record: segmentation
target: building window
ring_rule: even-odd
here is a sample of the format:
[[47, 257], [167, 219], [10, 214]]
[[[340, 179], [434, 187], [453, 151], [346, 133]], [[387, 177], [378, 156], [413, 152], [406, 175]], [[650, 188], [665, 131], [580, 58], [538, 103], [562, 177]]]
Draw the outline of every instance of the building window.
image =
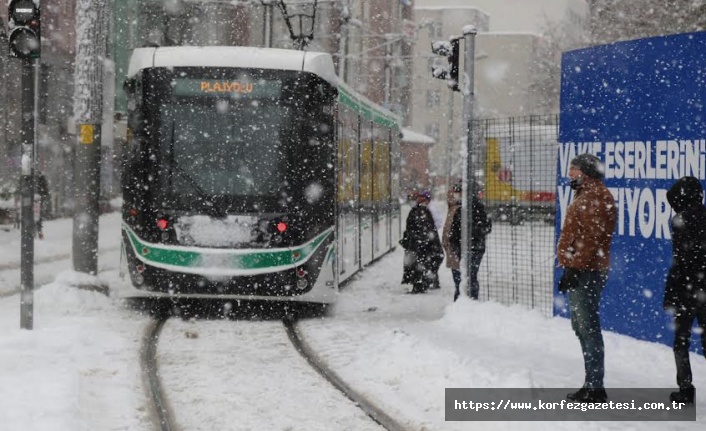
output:
[[429, 136], [438, 141], [439, 140], [440, 132], [440, 128], [438, 123], [430, 123], [425, 126], [425, 133], [428, 137]]
[[429, 108], [434, 108], [439, 106], [441, 97], [440, 92], [439, 90], [427, 90], [426, 93], [426, 107]]

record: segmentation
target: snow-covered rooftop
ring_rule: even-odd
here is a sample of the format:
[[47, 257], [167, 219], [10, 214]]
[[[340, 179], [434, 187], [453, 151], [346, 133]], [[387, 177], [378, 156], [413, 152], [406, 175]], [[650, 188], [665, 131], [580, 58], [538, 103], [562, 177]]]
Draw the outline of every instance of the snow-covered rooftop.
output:
[[407, 128], [402, 128], [402, 141], [404, 142], [420, 144], [431, 145], [435, 144], [436, 142], [434, 139], [426, 135], [419, 133]]

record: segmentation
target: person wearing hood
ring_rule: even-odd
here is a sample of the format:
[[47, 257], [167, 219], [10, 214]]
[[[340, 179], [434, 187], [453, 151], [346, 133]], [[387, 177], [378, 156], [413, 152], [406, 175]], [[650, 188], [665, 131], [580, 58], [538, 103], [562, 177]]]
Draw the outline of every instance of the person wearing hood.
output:
[[425, 191], [417, 194], [417, 206], [411, 209], [406, 220], [406, 228], [400, 243], [405, 250], [410, 252], [405, 258], [402, 284], [412, 284], [413, 288], [409, 293], [426, 293], [429, 288], [434, 288], [438, 281], [438, 269], [444, 257], [442, 246], [434, 222], [432, 213], [428, 210], [428, 205], [431, 199], [431, 194]]
[[599, 306], [602, 293], [607, 281], [610, 264], [610, 249], [617, 218], [617, 209], [614, 198], [602, 181], [604, 169], [601, 160], [589, 153], [579, 155], [570, 162], [569, 176], [571, 187], [574, 191], [574, 200], [567, 208], [564, 222], [557, 245], [557, 258], [559, 266], [565, 269], [559, 284], [559, 290], [568, 294], [568, 301], [571, 319], [571, 325], [580, 343], [584, 359], [585, 379], [583, 386], [577, 391], [566, 396], [568, 400], [578, 402], [599, 403], [607, 401], [607, 395], [604, 388], [604, 345], [599, 313]]
[[693, 320], [696, 318], [701, 329], [701, 341], [706, 356], [706, 270], [706, 208], [703, 204], [704, 191], [698, 179], [694, 177], [682, 177], [667, 191], [667, 200], [676, 214], [671, 222], [672, 242], [672, 264], [667, 275], [664, 300], [664, 308], [674, 316], [674, 337], [673, 348], [677, 372], [676, 379], [680, 391], [670, 393], [670, 401], [694, 404], [695, 390], [693, 384], [689, 356]]

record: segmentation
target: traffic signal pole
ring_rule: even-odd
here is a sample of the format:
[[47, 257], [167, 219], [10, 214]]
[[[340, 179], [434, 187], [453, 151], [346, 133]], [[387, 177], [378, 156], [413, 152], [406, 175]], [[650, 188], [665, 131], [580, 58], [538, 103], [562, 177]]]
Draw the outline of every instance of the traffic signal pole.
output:
[[464, 106], [463, 115], [467, 138], [467, 151], [465, 163], [465, 202], [462, 206], [462, 218], [464, 225], [462, 231], [462, 259], [465, 263], [466, 292], [470, 295], [472, 285], [471, 276], [473, 268], [471, 244], [473, 239], [472, 232], [473, 197], [477, 192], [476, 187], [474, 163], [473, 119], [474, 101], [474, 71], [475, 49], [475, 37], [477, 32], [474, 26], [469, 25], [463, 28], [463, 35], [465, 39], [465, 52], [464, 71], [466, 78], [463, 84], [462, 91], [464, 98]]
[[21, 329], [33, 329], [34, 270], [34, 210], [33, 212], [35, 183], [34, 173], [35, 155], [35, 76], [38, 60], [28, 59], [22, 59], [21, 90], [21, 108], [22, 116], [20, 136], [22, 153], [21, 158], [20, 196], [21, 208], [21, 229], [20, 252], [21, 256], [20, 269], [21, 292], [20, 303], [20, 323]]
[[[470, 295], [472, 285], [471, 276], [473, 271], [472, 252], [471, 246], [473, 238], [472, 220], [473, 208], [473, 196], [477, 195], [475, 177], [473, 132], [474, 88], [475, 37], [477, 33], [475, 26], [469, 24], [463, 28], [463, 37], [453, 37], [448, 41], [438, 41], [432, 43], [432, 53], [448, 58], [449, 67], [432, 66], [432, 74], [435, 78], [447, 80], [447, 84], [452, 91], [461, 91], [464, 97], [463, 114], [463, 120], [466, 128], [467, 144], [464, 162], [464, 192], [461, 210], [462, 220], [462, 242], [461, 246], [462, 254], [461, 258], [465, 266], [466, 293]], [[465, 39], [464, 82], [461, 86], [459, 77], [460, 39]], [[447, 148], [447, 182], [449, 182], [450, 169], [448, 163], [448, 146]], [[449, 116], [453, 113], [453, 98], [449, 107]]]
[[41, 52], [41, 33], [40, 0], [8, 0], [8, 41], [10, 57], [17, 58], [21, 60], [21, 122], [20, 126], [21, 154], [20, 191], [20, 217], [21, 227], [20, 250], [20, 281], [21, 285], [20, 302], [20, 329], [33, 329], [34, 270], [34, 240], [35, 230], [34, 211], [35, 169], [36, 131], [35, 122], [37, 115], [37, 95], [39, 64], [39, 59]]

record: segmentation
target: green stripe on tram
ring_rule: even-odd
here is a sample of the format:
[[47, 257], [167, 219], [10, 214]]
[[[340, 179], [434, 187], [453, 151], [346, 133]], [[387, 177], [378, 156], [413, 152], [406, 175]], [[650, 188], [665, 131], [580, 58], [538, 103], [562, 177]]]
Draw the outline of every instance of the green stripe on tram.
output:
[[338, 101], [349, 107], [373, 122], [380, 125], [393, 128], [398, 128], [399, 126], [398, 121], [394, 118], [369, 106], [364, 102], [356, 98], [344, 88], [338, 87], [339, 92]]
[[167, 247], [142, 241], [129, 227], [122, 225], [138, 256], [148, 263], [178, 267], [191, 268], [207, 268], [207, 264], [212, 256], [221, 265], [226, 265], [228, 269], [237, 269], [250, 270], [294, 265], [300, 262], [306, 261], [332, 232], [332, 227], [326, 230], [305, 244], [294, 248], [263, 251], [255, 251], [223, 253], [209, 253], [206, 247], [203, 252], [187, 250], [182, 247], [174, 246]]

